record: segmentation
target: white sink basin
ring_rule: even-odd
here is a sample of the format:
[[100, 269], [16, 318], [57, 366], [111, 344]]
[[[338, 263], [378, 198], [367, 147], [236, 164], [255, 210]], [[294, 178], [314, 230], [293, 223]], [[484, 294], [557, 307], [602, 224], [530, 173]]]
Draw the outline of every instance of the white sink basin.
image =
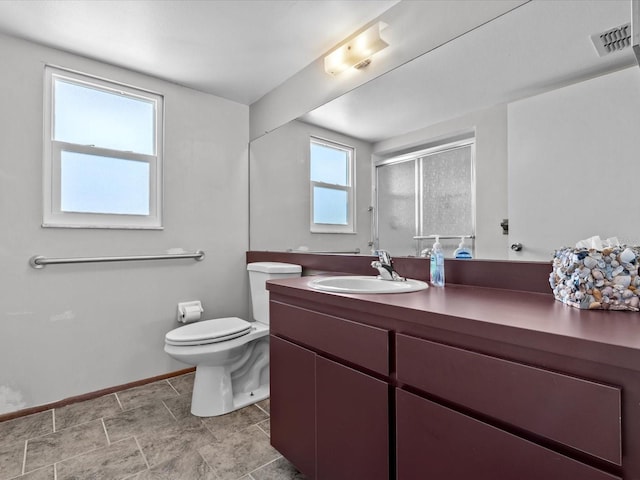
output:
[[372, 276], [334, 276], [332, 277], [320, 277], [309, 282], [310, 287], [318, 290], [330, 292], [341, 293], [371, 294], [390, 293], [405, 293], [428, 289], [428, 284], [422, 281], [410, 279], [403, 281], [395, 281], [385, 280]]

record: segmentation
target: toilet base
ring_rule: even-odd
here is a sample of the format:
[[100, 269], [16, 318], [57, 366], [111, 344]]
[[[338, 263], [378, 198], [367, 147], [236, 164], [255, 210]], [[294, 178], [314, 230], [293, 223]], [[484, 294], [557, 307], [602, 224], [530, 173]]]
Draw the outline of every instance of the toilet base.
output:
[[269, 397], [269, 346], [268, 337], [264, 336], [246, 344], [246, 348], [236, 351], [239, 356], [228, 365], [212, 365], [197, 364], [192, 397], [191, 414], [201, 417], [219, 416], [265, 399]]
[[268, 398], [270, 393], [269, 384], [260, 385], [256, 388], [248, 392], [239, 392], [233, 393], [230, 374], [227, 367], [216, 367], [199, 365], [196, 369], [191, 406], [191, 413], [196, 416], [203, 417], [219, 416], [225, 414]]
[[270, 393], [269, 384], [265, 385], [262, 385], [257, 389], [251, 392], [246, 393], [242, 392], [239, 393], [234, 396], [234, 409], [239, 409], [266, 399], [269, 398]]

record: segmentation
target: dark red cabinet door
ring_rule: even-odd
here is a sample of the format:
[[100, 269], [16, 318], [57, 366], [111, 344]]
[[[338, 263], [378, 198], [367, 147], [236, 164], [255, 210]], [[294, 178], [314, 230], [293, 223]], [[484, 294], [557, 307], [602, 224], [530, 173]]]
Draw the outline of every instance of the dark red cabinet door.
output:
[[315, 435], [315, 353], [274, 336], [270, 336], [270, 404], [271, 444], [290, 461], [309, 479], [315, 479], [315, 456], [316, 452]]
[[595, 382], [426, 340], [400, 334], [396, 338], [397, 359], [396, 364], [398, 381], [453, 403], [535, 434], [542, 436], [618, 465], [622, 462], [621, 389]]
[[620, 477], [614, 476], [579, 462], [428, 400], [398, 389], [396, 393], [397, 465], [397, 480], [435, 479], [439, 480], [620, 480]]
[[317, 480], [389, 480], [389, 388], [388, 384], [355, 370], [318, 356], [316, 360], [317, 423]]

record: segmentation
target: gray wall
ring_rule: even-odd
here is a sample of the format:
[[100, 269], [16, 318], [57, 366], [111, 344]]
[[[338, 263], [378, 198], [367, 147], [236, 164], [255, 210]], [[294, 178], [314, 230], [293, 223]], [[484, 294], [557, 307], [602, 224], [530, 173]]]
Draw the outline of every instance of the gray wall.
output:
[[512, 103], [508, 108], [508, 126], [510, 243], [521, 242], [525, 248], [519, 252], [511, 252], [511, 259], [550, 261], [556, 249], [574, 245], [577, 241], [598, 235], [604, 239], [615, 236], [622, 242], [633, 245], [640, 244], [636, 196], [638, 181], [638, 155], [640, 151], [640, 69], [635, 66]]
[[[250, 242], [252, 250], [271, 250], [282, 251], [303, 246], [311, 250], [334, 251], [345, 251], [360, 248], [362, 253], [370, 252], [367, 244], [371, 235], [371, 215], [368, 211], [371, 201], [371, 144], [298, 121], [293, 121], [252, 142], [250, 151], [251, 205]], [[310, 233], [309, 139], [311, 135], [356, 147], [356, 224], [357, 234], [336, 234]]]
[[[177, 326], [175, 312], [178, 301], [199, 299], [203, 302], [206, 316], [248, 315], [248, 288], [244, 257], [248, 244], [248, 107], [172, 84], [7, 37], [0, 37], [0, 106], [0, 342], [0, 413], [21, 409], [185, 368], [162, 352], [164, 333]], [[164, 231], [60, 229], [42, 229], [43, 68], [46, 62], [163, 93], [165, 97]], [[53, 257], [150, 254], [161, 253], [173, 248], [206, 250], [207, 258], [201, 262], [190, 260], [48, 266], [41, 270], [32, 269], [27, 262], [35, 254]]]

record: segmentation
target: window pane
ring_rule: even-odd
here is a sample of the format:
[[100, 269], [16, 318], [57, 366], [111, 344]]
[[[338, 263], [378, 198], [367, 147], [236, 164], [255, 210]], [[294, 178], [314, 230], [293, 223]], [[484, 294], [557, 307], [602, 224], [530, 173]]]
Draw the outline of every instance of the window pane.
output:
[[314, 196], [313, 203], [313, 222], [320, 224], [348, 225], [348, 196], [347, 191], [314, 186], [313, 191]]
[[93, 145], [97, 147], [155, 155], [155, 102], [136, 98], [60, 79], [55, 79], [54, 96], [54, 140], [82, 145]]
[[140, 215], [149, 215], [150, 211], [149, 200], [149, 182], [150, 168], [148, 163], [144, 162], [63, 151], [61, 159], [61, 210], [65, 212]]
[[349, 151], [347, 150], [330, 147], [326, 145], [311, 142], [310, 169], [310, 176], [312, 181], [344, 186], [348, 186], [349, 178]]
[[423, 158], [423, 229], [424, 234], [455, 235], [469, 234], [473, 232], [472, 181], [471, 147], [467, 146], [434, 154]]
[[415, 255], [415, 244], [413, 237], [416, 233], [416, 175], [415, 160], [385, 165], [376, 167], [377, 179], [377, 196], [378, 234], [379, 248], [391, 251], [396, 255]]

